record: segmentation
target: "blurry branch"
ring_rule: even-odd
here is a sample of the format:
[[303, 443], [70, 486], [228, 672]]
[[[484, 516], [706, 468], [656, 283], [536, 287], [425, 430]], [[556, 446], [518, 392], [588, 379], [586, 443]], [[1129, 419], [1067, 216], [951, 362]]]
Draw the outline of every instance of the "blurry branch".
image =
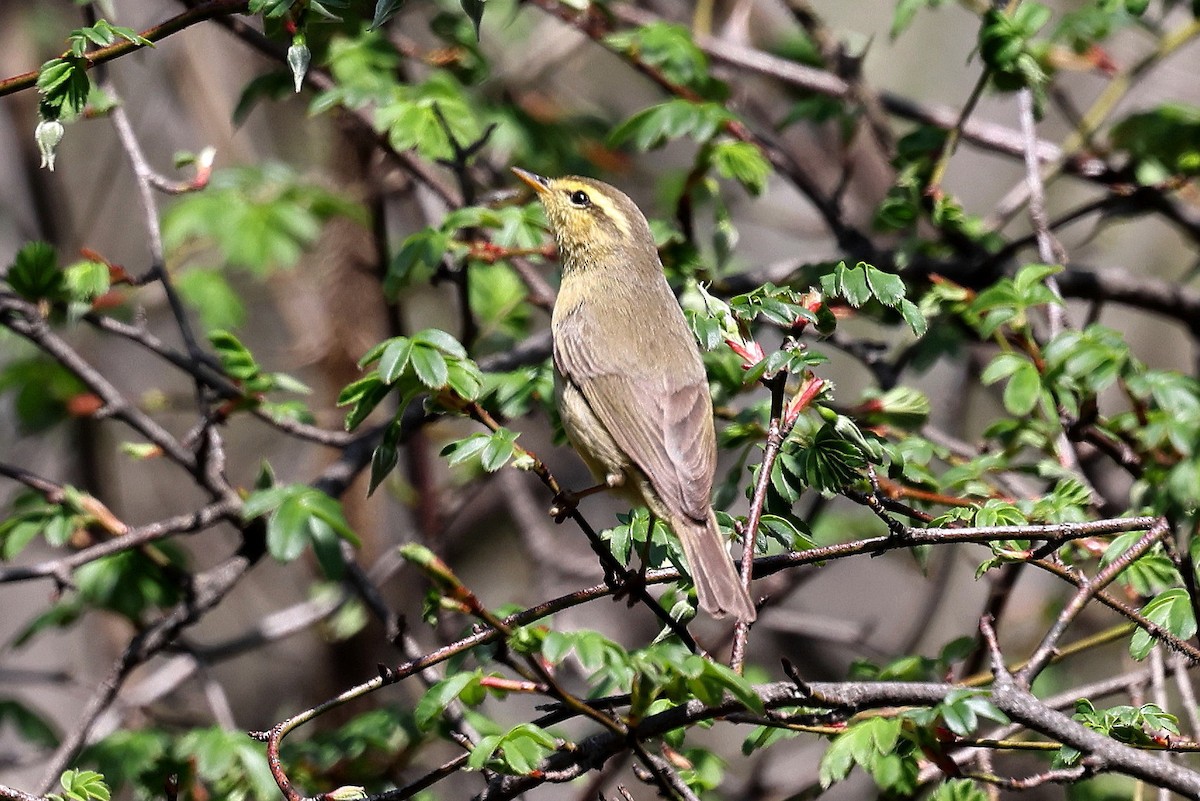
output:
[[[649, 608], [664, 626], [671, 631], [693, 652], [698, 652], [699, 648], [684, 624], [676, 619], [647, 593], [643, 581], [625, 570], [604, 541], [578, 509], [576, 501], [561, 485], [542, 460], [529, 450], [516, 446], [530, 462], [529, 470], [553, 493], [555, 507], [560, 510], [555, 516], [556, 522], [569, 518], [573, 520], [587, 538], [603, 569], [606, 582], [619, 594], [628, 593]], [[500, 425], [478, 402], [470, 402], [465, 411], [474, 419], [492, 431], [499, 431]], [[617, 579], [618, 575], [625, 575], [624, 582]]]
[[[101, 89], [115, 101], [110, 115], [122, 147], [130, 161], [137, 184], [145, 222], [151, 259], [150, 269], [136, 283], [143, 284], [154, 281], [162, 286], [177, 327], [192, 361], [197, 363], [203, 360], [204, 354], [196, 338], [173, 280], [167, 271], [161, 226], [154, 192], [157, 174], [149, 164], [121, 100], [112, 82], [105, 78], [100, 83]], [[207, 418], [208, 406], [203, 383], [199, 378], [194, 378], [197, 404], [201, 413]]]
[[[188, 10], [157, 25], [140, 32], [140, 36], [153, 42], [158, 41], [200, 22], [246, 12], [248, 4], [245, 0], [207, 0], [196, 4]], [[141, 49], [143, 45], [122, 39], [114, 44], [86, 53], [87, 68], [91, 68]], [[35, 86], [39, 75], [38, 69], [0, 80], [0, 97]]]
[[938, 198], [943, 195], [942, 181], [950, 160], [957, 150], [957, 145], [963, 135], [963, 131], [983, 94], [990, 77], [990, 71], [985, 67], [977, 79], [966, 101], [956, 117], [954, 125], [949, 128], [933, 167], [925, 192], [927, 196]]
[[[695, 44], [713, 59], [815, 93], [842, 100], [852, 100], [856, 97], [854, 85], [834, 73], [805, 65], [749, 47], [702, 33], [695, 35]], [[953, 129], [958, 122], [959, 110], [946, 106], [922, 103], [882, 89], [878, 94], [880, 104], [887, 112], [899, 117], [949, 130]], [[999, 124], [968, 119], [962, 126], [962, 138], [984, 149], [1018, 157], [1023, 154], [1024, 147], [1021, 132]], [[643, 25], [662, 20], [658, 16], [629, 4], [619, 4], [612, 8], [615, 17], [630, 24]], [[1062, 152], [1054, 143], [1042, 140], [1037, 142], [1037, 154], [1040, 160], [1049, 162], [1061, 158]]]
[[7, 799], [10, 801], [45, 801], [44, 797], [35, 795], [4, 785], [0, 784], [0, 799]]
[[1093, 598], [1134, 562], [1167, 534], [1168, 528], [1166, 521], [1160, 518], [1150, 530], [1133, 545], [1103, 568], [1091, 579], [1083, 582], [1074, 597], [1064, 607], [1025, 666], [1015, 674], [1016, 680], [1028, 687], [1046, 666], [1056, 650], [1060, 639], [1069, 625], [1083, 610]]
[[179, 515], [142, 526], [130, 529], [124, 534], [77, 551], [69, 555], [27, 566], [0, 567], [0, 584], [43, 578], [53, 578], [61, 588], [73, 586], [72, 572], [83, 565], [175, 535], [201, 531], [227, 519], [240, 509], [240, 502], [227, 499], [206, 506], [194, 512]]
[[[456, 208], [463, 205], [462, 196], [456, 188], [439, 174], [436, 168], [413, 153], [406, 151], [398, 151], [392, 147], [386, 134], [376, 130], [369, 110], [352, 110], [338, 106], [337, 113], [350, 122], [379, 147], [382, 152], [408, 174], [437, 195], [439, 199], [449, 207]], [[238, 39], [259, 53], [282, 65], [286, 64], [287, 47], [272, 41], [244, 20], [230, 16], [221, 16], [215, 20]], [[323, 91], [333, 88], [335, 84], [330, 73], [312, 64], [305, 74], [305, 85]], [[204, 5], [196, 0], [179, 0], [194, 10]]]
[[1138, 751], [1087, 727], [1069, 717], [1048, 707], [1029, 692], [1006, 668], [991, 623], [985, 617], [980, 625], [991, 656], [995, 679], [991, 693], [991, 700], [1014, 721], [1053, 737], [1085, 754], [1084, 762], [1091, 772], [1120, 772], [1193, 798], [1200, 795], [1200, 773], [1159, 759], [1157, 754]]
[[[252, 402], [256, 399], [247, 393], [225, 374], [207, 353], [193, 359], [172, 348], [141, 324], [132, 324], [90, 311], [83, 319], [98, 329], [134, 342], [192, 376], [194, 380], [202, 381], [223, 400]], [[331, 430], [289, 419], [272, 417], [255, 404], [249, 410], [256, 418], [271, 426], [300, 439], [331, 447], [344, 447], [356, 439], [357, 435], [338, 430]], [[223, 415], [218, 409], [218, 417]]]
[[112, 703], [121, 687], [134, 669], [173, 644], [181, 632], [198, 621], [227, 595], [247, 572], [265, 553], [265, 524], [260, 520], [244, 524], [242, 544], [237, 553], [211, 568], [193, 577], [181, 601], [157, 620], [139, 631], [131, 640], [86, 704], [80, 717], [64, 738], [48, 762], [40, 784], [41, 792], [46, 793], [57, 782], [61, 772], [72, 763], [85, 743], [95, 721]]
[[[203, 472], [194, 453], [184, 449], [176, 439], [148, 415], [129, 402], [105, 376], [88, 362], [51, 328], [36, 306], [19, 298], [11, 293], [0, 291], [0, 325], [27, 339], [71, 372], [102, 400], [104, 405], [94, 416], [98, 418], [112, 417], [124, 422], [159, 448], [163, 454], [199, 478]], [[219, 494], [219, 488], [207, 487]]]
[[[1158, 750], [1142, 750], [1117, 742], [1083, 726], [1002, 678], [1007, 675], [1001, 663], [997, 670], [997, 690], [989, 697], [1002, 711], [1036, 731], [1053, 737], [1060, 743], [1077, 748], [1096, 764], [1096, 770], [1120, 772], [1193, 796], [1200, 787], [1200, 773], [1160, 762]], [[916, 682], [777, 682], [753, 687], [767, 709], [802, 706], [854, 712], [900, 706], [931, 706], [939, 704], [960, 685]], [[493, 801], [510, 798], [550, 781], [559, 782], [571, 781], [625, 748], [625, 741], [606, 731], [579, 741], [571, 750], [559, 750], [549, 757], [536, 775], [505, 777], [478, 798]], [[643, 719], [631, 732], [637, 738], [650, 738], [706, 720], [738, 719], [746, 710], [739, 702], [729, 700], [713, 706], [696, 699]], [[775, 723], [786, 726], [786, 719], [755, 720], [764, 725]]]

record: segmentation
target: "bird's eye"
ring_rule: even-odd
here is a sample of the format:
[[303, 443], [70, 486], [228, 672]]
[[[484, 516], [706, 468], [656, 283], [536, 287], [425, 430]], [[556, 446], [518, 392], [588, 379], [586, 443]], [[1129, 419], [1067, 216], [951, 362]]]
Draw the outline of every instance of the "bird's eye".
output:
[[570, 200], [572, 204], [580, 208], [587, 207], [591, 202], [587, 193], [581, 190], [576, 190], [570, 194]]

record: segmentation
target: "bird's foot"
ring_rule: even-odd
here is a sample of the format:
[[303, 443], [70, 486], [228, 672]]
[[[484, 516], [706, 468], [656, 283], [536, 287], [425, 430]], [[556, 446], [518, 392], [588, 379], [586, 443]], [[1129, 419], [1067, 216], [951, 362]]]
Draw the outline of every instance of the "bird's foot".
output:
[[580, 499], [579, 495], [567, 489], [561, 489], [554, 497], [548, 512], [556, 524], [560, 524], [570, 517], [577, 507]]
[[614, 593], [613, 600], [618, 601], [624, 598], [627, 606], [632, 608], [643, 594], [646, 586], [646, 566], [644, 562], [638, 570], [626, 569], [621, 573], [621, 580]]

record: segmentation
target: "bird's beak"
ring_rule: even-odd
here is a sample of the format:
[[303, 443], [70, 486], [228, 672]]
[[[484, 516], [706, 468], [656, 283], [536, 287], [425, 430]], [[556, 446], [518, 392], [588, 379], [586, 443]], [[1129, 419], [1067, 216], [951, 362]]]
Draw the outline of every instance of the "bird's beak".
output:
[[513, 166], [512, 172], [525, 183], [534, 189], [534, 191], [540, 195], [548, 191], [550, 182], [548, 178]]

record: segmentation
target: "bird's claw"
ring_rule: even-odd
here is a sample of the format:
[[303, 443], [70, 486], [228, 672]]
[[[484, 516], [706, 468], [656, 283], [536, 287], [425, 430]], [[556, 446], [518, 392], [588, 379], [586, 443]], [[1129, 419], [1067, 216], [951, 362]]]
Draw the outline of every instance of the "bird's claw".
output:
[[641, 569], [637, 570], [628, 569], [623, 571], [620, 583], [616, 588], [613, 595], [613, 600], [618, 601], [624, 598], [628, 607], [632, 608], [644, 592], [646, 586], [645, 573], [645, 565]]
[[574, 512], [578, 505], [579, 501], [579, 497], [573, 492], [566, 489], [562, 489], [555, 495], [548, 512], [556, 524], [561, 524]]

